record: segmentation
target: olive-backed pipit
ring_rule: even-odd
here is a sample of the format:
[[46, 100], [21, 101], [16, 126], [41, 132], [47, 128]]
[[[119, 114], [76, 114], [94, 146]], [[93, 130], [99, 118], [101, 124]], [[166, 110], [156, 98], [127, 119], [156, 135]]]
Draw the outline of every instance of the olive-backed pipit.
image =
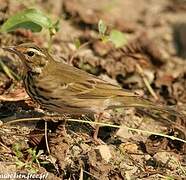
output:
[[[133, 107], [150, 108], [163, 111], [169, 111], [169, 109], [156, 105], [148, 100], [144, 99], [135, 93], [127, 91], [116, 85], [111, 84], [95, 76], [53, 58], [46, 50], [39, 47], [33, 44], [28, 43], [16, 46], [4, 48], [6, 50], [13, 52], [19, 56], [24, 65], [24, 75], [23, 79], [26, 90], [30, 97], [49, 110], [60, 113], [79, 114], [100, 114], [104, 112], [104, 110], [121, 107]], [[95, 133], [95, 138], [97, 137], [97, 133]]]

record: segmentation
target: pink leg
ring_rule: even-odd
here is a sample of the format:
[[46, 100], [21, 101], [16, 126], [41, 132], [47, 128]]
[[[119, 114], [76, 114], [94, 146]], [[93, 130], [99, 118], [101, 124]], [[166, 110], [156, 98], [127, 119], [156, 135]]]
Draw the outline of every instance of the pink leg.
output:
[[[101, 122], [99, 121], [103, 118], [109, 119], [110, 118], [110, 114], [105, 112], [102, 112], [100, 113], [96, 116], [95, 114], [95, 121], [97, 122]], [[96, 125], [95, 128], [94, 135], [93, 133], [93, 138], [96, 142], [100, 143], [100, 141], [102, 145], [103, 142], [99, 140], [101, 139], [98, 139], [98, 136], [100, 125]]]

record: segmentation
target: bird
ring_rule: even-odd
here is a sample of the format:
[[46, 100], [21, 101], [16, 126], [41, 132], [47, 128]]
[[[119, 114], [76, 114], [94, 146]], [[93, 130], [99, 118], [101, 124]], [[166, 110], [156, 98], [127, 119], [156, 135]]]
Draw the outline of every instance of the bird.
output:
[[[22, 62], [24, 67], [23, 76], [23, 81], [25, 89], [31, 99], [35, 101], [48, 110], [61, 114], [66, 113], [76, 115], [98, 115], [98, 121], [106, 110], [110, 109], [126, 107], [131, 107], [152, 109], [170, 113], [174, 114], [177, 112], [170, 108], [164, 107], [156, 104], [144, 98], [140, 95], [134, 92], [124, 89], [118, 85], [115, 85], [101, 79], [96, 76], [82, 70], [66, 63], [55, 57], [55, 58], [45, 49], [38, 46], [33, 43], [24, 43], [19, 45], [13, 46], [3, 47], [4, 50], [14, 53], [19, 57]], [[93, 138], [97, 139], [99, 130], [99, 126], [97, 126]]]

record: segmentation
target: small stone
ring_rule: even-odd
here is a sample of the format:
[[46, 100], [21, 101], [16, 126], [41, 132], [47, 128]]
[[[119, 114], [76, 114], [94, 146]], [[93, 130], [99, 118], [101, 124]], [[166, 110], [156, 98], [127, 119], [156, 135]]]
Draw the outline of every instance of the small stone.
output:
[[145, 160], [147, 161], [151, 159], [151, 156], [148, 154], [147, 153], [144, 157]]
[[153, 156], [157, 161], [162, 163], [165, 164], [166, 164], [171, 157], [170, 153], [166, 152], [159, 152], [157, 153]]
[[175, 170], [175, 169], [179, 168], [179, 163], [180, 165], [179, 160], [179, 158], [177, 154], [173, 153], [165, 152], [160, 152], [156, 153], [153, 157], [157, 160], [156, 161], [167, 165], [171, 170]]
[[126, 128], [124, 127], [122, 127], [117, 131], [116, 136], [119, 136], [121, 138], [128, 139], [133, 137], [134, 136], [131, 131], [130, 131]]
[[109, 161], [112, 157], [109, 147], [110, 146], [104, 145], [100, 145], [95, 149], [98, 149], [100, 154], [102, 158], [103, 159], [107, 162], [109, 162]]
[[129, 143], [123, 143], [120, 145], [120, 149], [123, 151], [125, 151], [129, 153], [138, 153], [138, 146], [136, 144], [128, 142]]

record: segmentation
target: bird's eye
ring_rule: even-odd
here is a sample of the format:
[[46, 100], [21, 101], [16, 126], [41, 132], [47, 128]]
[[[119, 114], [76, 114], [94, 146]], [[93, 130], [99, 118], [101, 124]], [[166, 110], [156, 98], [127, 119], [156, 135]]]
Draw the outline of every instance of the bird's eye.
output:
[[35, 53], [33, 51], [29, 51], [28, 50], [27, 55], [31, 57], [34, 56]]

